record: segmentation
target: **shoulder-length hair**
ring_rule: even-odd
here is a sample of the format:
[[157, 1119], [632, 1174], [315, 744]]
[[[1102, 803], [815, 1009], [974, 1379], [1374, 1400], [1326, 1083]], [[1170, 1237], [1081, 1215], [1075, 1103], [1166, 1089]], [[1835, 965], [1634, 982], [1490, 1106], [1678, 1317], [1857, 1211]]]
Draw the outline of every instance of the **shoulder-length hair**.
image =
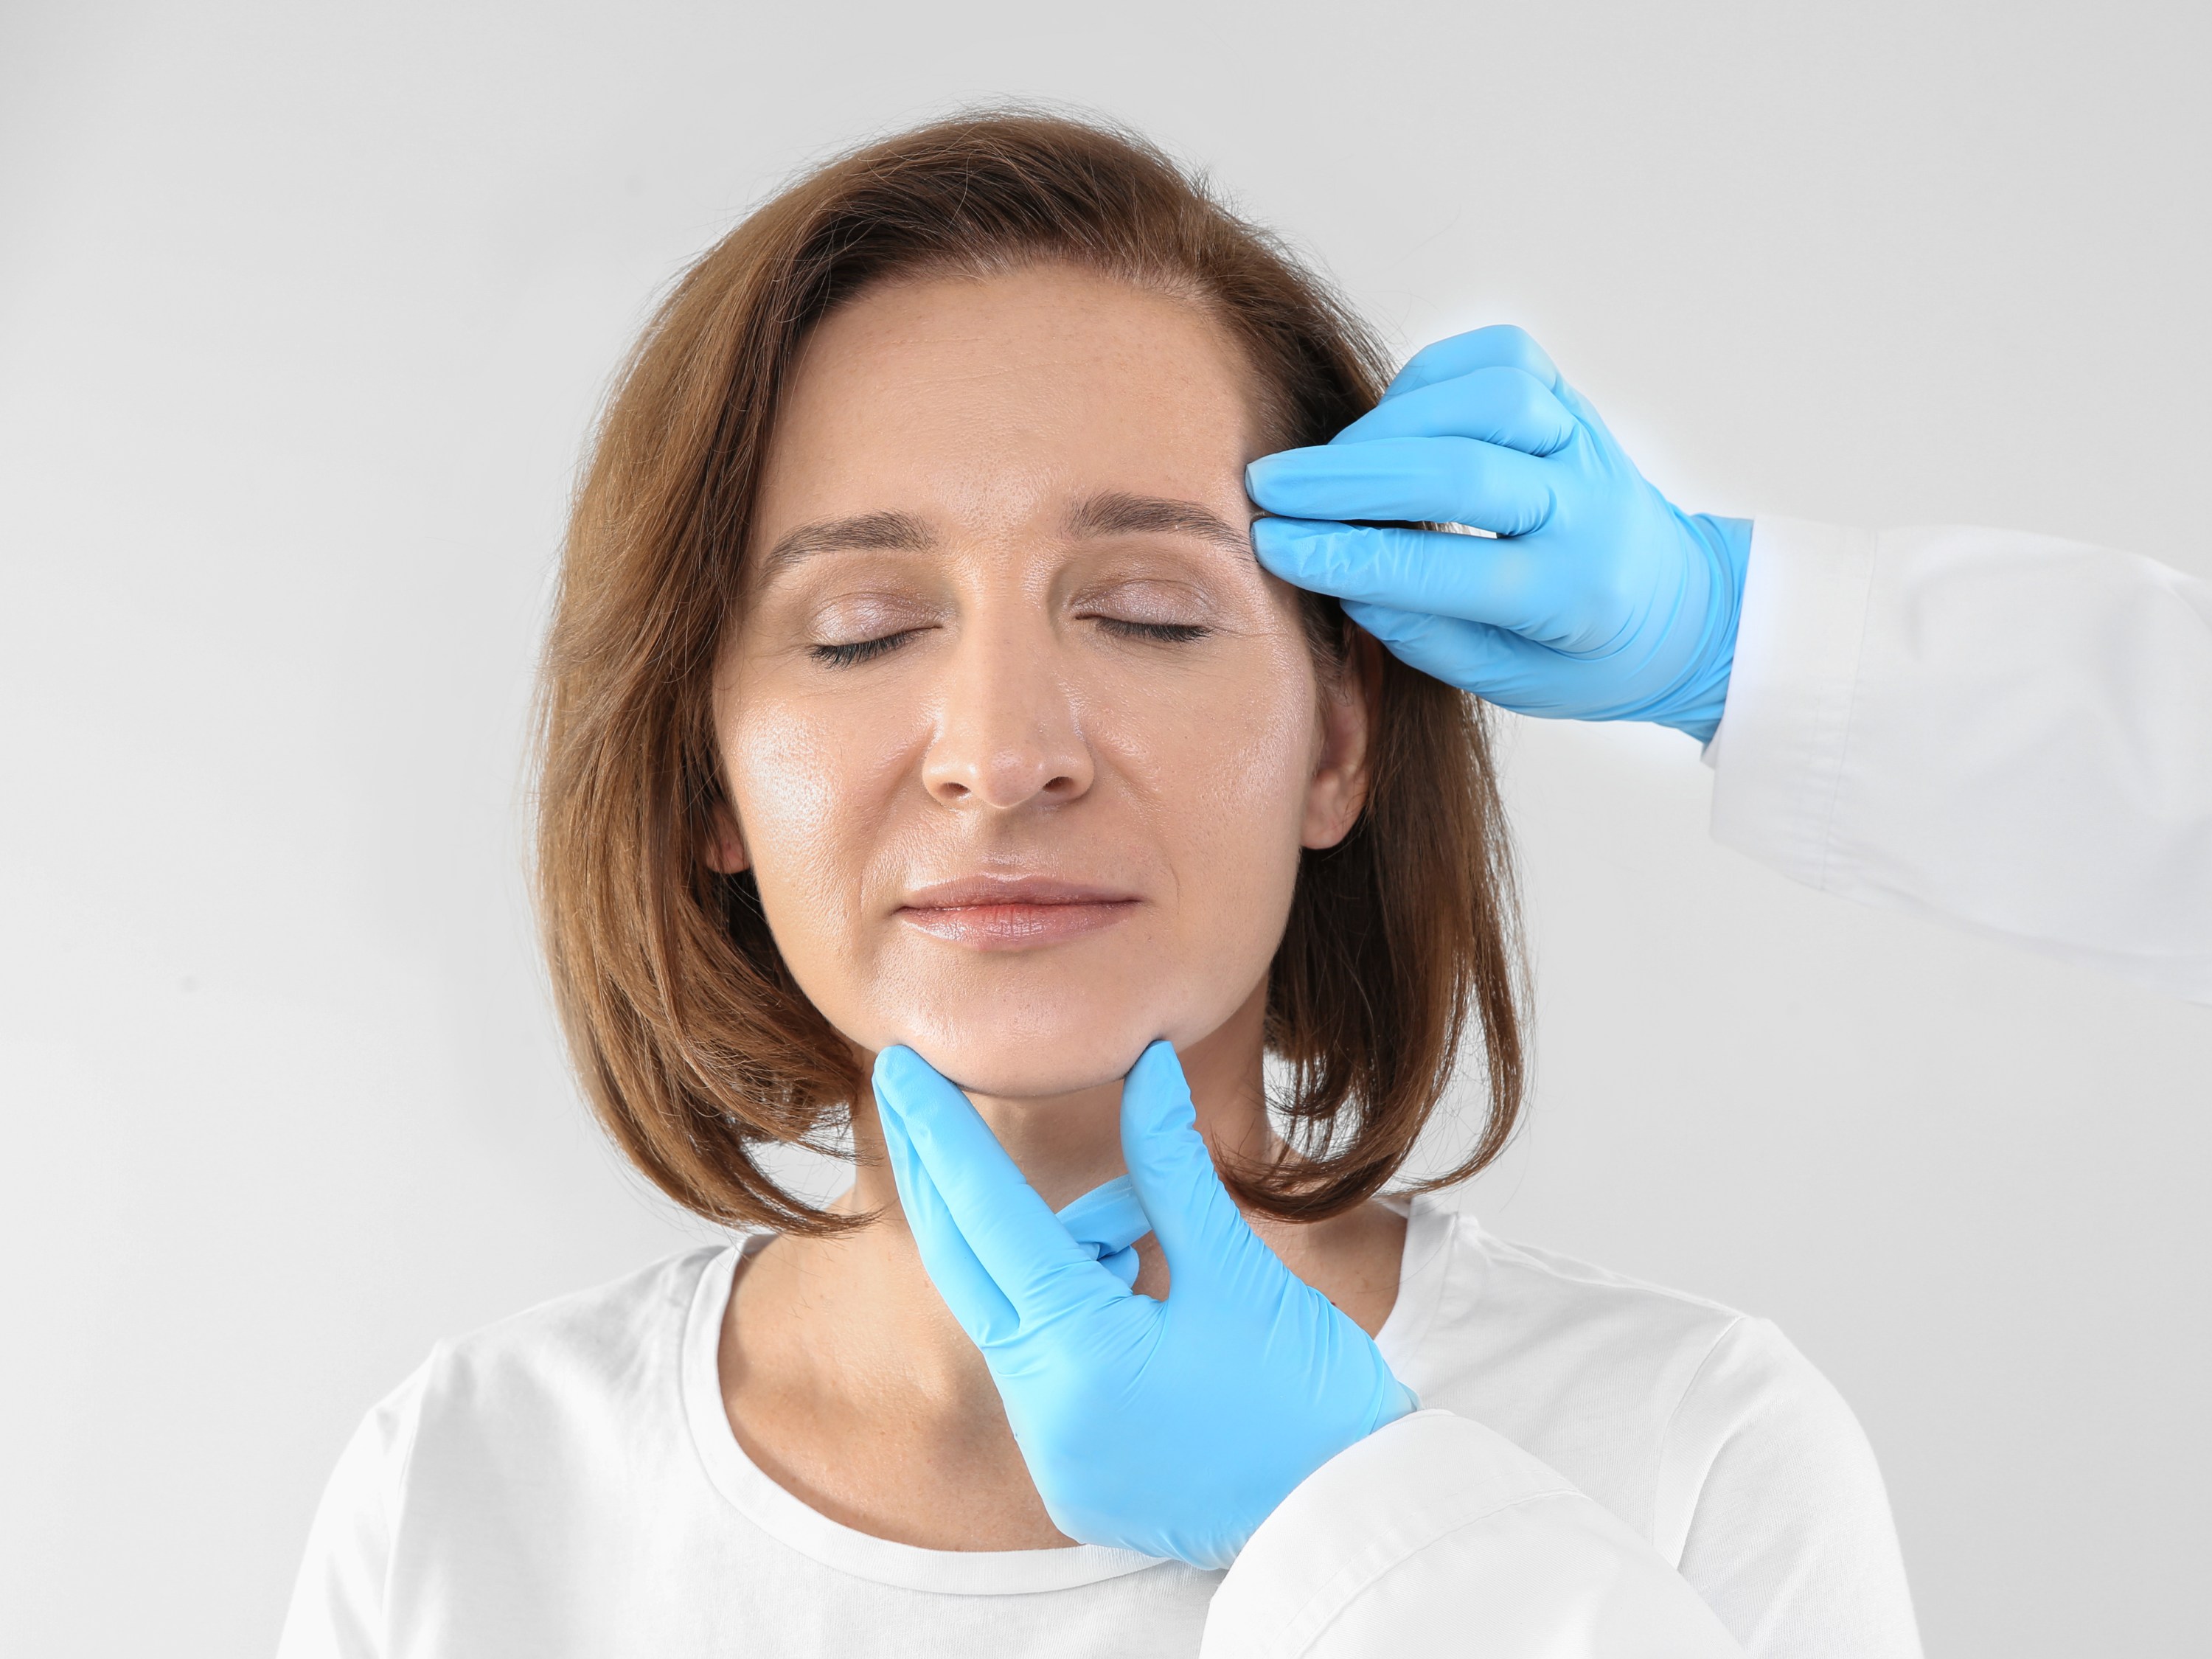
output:
[[[848, 1046], [800, 991], [769, 933], [751, 873], [719, 874], [705, 862], [715, 808], [725, 799], [709, 703], [717, 652], [732, 622], [763, 455], [796, 355], [812, 325], [869, 285], [897, 276], [989, 272], [1060, 260], [1188, 299], [1228, 330], [1249, 356], [1262, 427], [1280, 447], [1320, 443], [1374, 404], [1388, 376], [1385, 355], [1347, 306], [1268, 234], [1234, 216], [1197, 179], [1133, 134], [1058, 116], [1014, 109], [959, 116], [870, 144], [814, 169], [748, 216], [683, 276], [629, 356], [601, 421], [568, 532], [540, 692], [537, 889], [552, 983], [574, 1060], [597, 1115], [629, 1158], [678, 1204], [723, 1223], [823, 1235], [852, 1224], [779, 1188], [756, 1156], [768, 1142], [836, 1147], [862, 1083]], [[1488, 1114], [1470, 1152], [1430, 1187], [1472, 1176], [1503, 1148], [1516, 1120], [1523, 1080], [1519, 969], [1508, 843], [1480, 706], [1380, 652], [1369, 798], [1360, 821], [1336, 847], [1304, 852], [1285, 933], [1270, 969], [1265, 1039], [1289, 1079], [1277, 1108], [1292, 1152], [1268, 1167], [1223, 1170], [1240, 1200], [1284, 1219], [1319, 1219], [1364, 1200], [1397, 1173], [1446, 1091], [1472, 1024], [1486, 1063]], [[1334, 600], [1306, 595], [1306, 629], [1318, 656], [1340, 667], [1351, 660], [1356, 632]]]

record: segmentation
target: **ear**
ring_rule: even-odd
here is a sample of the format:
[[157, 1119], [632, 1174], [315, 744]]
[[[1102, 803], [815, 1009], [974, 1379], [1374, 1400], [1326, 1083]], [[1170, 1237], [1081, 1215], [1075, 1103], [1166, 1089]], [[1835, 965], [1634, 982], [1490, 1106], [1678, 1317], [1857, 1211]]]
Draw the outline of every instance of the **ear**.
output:
[[1382, 648], [1366, 631], [1354, 628], [1350, 657], [1337, 673], [1324, 680], [1320, 690], [1321, 738], [1314, 774], [1309, 785], [1301, 844], [1312, 849], [1334, 846], [1349, 834], [1366, 805], [1370, 789], [1373, 726], [1381, 704]]
[[750, 868], [750, 861], [738, 821], [726, 801], [717, 801], [712, 810], [711, 824], [701, 854], [709, 868], [721, 874], [735, 874]]

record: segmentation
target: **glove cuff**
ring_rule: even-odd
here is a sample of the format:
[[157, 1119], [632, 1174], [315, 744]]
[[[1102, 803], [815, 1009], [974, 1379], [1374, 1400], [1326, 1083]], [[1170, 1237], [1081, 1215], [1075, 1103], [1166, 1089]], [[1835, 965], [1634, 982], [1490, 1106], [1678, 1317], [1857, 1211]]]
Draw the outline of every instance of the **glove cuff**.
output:
[[1692, 735], [1703, 744], [1710, 741], [1722, 717], [1730, 678], [1750, 550], [1752, 520], [1682, 514], [1684, 521], [1711, 553], [1711, 582], [1701, 637], [1692, 669], [1680, 684], [1664, 696], [1647, 718]]
[[1385, 1387], [1382, 1391], [1374, 1420], [1369, 1425], [1368, 1432], [1371, 1433], [1421, 1409], [1418, 1395], [1393, 1375], [1386, 1372]]

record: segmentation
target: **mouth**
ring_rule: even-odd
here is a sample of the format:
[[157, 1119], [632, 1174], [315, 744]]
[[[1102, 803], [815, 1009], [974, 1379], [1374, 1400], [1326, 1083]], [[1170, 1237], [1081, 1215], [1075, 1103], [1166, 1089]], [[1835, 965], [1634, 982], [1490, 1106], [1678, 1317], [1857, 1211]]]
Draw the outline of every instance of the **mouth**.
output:
[[895, 915], [899, 921], [942, 940], [985, 951], [1022, 950], [1055, 944], [1111, 927], [1133, 914], [1141, 901], [1125, 890], [1039, 877], [970, 877], [914, 890]]

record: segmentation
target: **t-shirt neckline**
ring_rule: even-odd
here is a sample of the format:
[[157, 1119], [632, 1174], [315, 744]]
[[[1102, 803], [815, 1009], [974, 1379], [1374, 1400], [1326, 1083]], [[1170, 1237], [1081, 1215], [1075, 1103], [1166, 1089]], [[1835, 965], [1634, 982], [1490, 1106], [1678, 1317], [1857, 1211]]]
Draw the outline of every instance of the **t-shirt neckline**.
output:
[[[757, 1235], [727, 1248], [708, 1259], [690, 1297], [682, 1341], [681, 1375], [685, 1413], [692, 1442], [710, 1481], [733, 1508], [764, 1533], [823, 1565], [866, 1580], [910, 1590], [964, 1595], [1018, 1595], [1077, 1588], [1164, 1565], [1161, 1558], [1092, 1544], [1018, 1551], [944, 1551], [883, 1540], [844, 1525], [811, 1507], [771, 1479], [747, 1455], [729, 1425], [719, 1385], [719, 1339], [738, 1264], [769, 1236]], [[1426, 1194], [1410, 1200], [1397, 1299], [1376, 1340], [1387, 1359], [1399, 1370], [1426, 1328], [1441, 1286], [1437, 1268], [1453, 1214]]]

